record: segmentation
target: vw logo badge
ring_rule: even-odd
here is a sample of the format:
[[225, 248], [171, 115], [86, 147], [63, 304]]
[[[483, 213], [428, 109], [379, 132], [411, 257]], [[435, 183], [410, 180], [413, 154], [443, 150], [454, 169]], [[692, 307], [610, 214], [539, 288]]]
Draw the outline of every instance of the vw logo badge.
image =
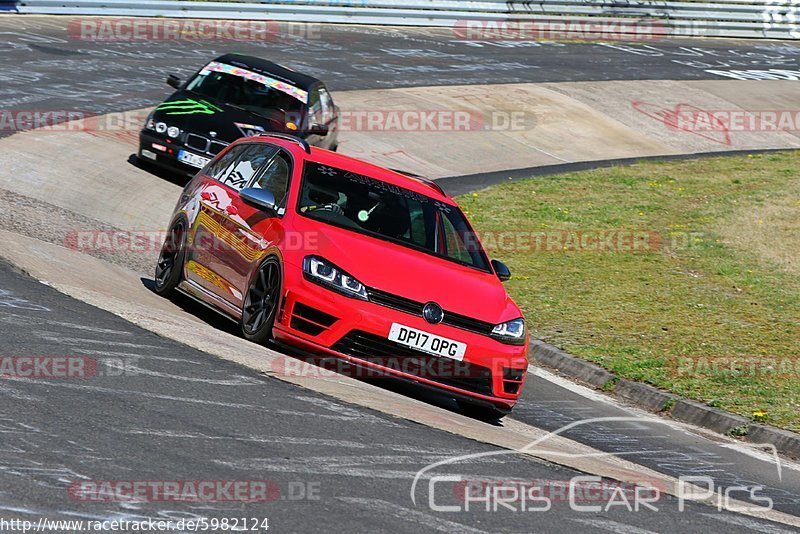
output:
[[429, 302], [424, 305], [422, 312], [423, 318], [428, 322], [432, 324], [436, 324], [441, 323], [444, 317], [444, 312], [440, 305], [434, 302]]

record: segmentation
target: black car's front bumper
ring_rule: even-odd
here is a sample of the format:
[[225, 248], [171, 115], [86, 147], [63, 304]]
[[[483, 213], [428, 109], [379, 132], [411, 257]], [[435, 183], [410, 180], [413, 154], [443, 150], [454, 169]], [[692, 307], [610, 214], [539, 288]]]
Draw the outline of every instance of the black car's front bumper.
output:
[[139, 138], [139, 149], [137, 154], [140, 161], [173, 171], [188, 175], [193, 176], [202, 168], [193, 166], [179, 160], [178, 157], [181, 151], [185, 151], [210, 160], [213, 157], [208, 154], [202, 154], [187, 148], [180, 143], [177, 139], [169, 139], [154, 135], [147, 131], [141, 131]]

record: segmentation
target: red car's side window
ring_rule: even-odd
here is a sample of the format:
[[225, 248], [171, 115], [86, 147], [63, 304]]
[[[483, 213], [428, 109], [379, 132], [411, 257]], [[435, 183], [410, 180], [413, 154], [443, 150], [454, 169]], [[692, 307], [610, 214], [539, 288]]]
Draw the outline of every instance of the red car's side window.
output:
[[278, 207], [279, 216], [285, 208], [285, 204], [288, 193], [291, 176], [291, 165], [287, 158], [282, 154], [279, 151], [260, 172], [252, 183], [251, 187], [268, 190], [272, 193]]
[[273, 146], [261, 143], [237, 145], [224, 154], [220, 159], [209, 168], [207, 175], [211, 178], [237, 191], [248, 186], [262, 167], [273, 158], [278, 149]]
[[232, 148], [226, 152], [206, 170], [206, 175], [211, 178], [221, 182], [226, 172], [245, 150], [249, 145], [240, 145]]

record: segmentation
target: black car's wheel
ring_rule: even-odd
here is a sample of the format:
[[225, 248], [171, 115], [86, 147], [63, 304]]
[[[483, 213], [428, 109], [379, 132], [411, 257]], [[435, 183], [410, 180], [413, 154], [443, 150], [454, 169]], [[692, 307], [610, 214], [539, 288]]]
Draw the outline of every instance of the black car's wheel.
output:
[[181, 280], [185, 254], [186, 224], [184, 220], [180, 219], [173, 224], [168, 233], [160, 253], [155, 270], [155, 292], [160, 295], [167, 297], [171, 295]]
[[254, 342], [263, 343], [271, 339], [281, 290], [281, 265], [277, 257], [269, 257], [261, 266], [252, 280], [246, 294], [243, 307], [241, 324], [244, 337]]
[[508, 413], [489, 406], [474, 404], [467, 401], [457, 400], [458, 407], [464, 415], [487, 422], [496, 422], [503, 418]]
[[148, 168], [155, 166], [152, 161], [142, 156], [142, 152], [141, 147], [138, 152], [133, 157], [135, 158], [133, 162], [136, 166]]

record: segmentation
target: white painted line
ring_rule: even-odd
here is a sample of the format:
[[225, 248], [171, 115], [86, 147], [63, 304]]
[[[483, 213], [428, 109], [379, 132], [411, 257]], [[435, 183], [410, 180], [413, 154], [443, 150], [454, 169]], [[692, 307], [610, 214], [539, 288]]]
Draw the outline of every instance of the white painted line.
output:
[[34, 332], [34, 335], [42, 339], [55, 342], [74, 345], [91, 344], [95, 344], [115, 346], [132, 348], [153, 349], [159, 349], [160, 347], [152, 345], [140, 344], [107, 340], [92, 339], [84, 338], [65, 337], [58, 333], [52, 332]]
[[15, 296], [15, 294], [10, 291], [4, 289], [0, 289], [0, 309], [16, 309], [34, 311], [41, 311], [50, 312], [51, 310], [45, 306], [33, 303], [21, 297]]
[[111, 358], [128, 358], [136, 360], [143, 360], [141, 359], [164, 361], [205, 367], [207, 364], [203, 362], [192, 360], [188, 358], [174, 358], [127, 352], [92, 350], [81, 348], [79, 353], [82, 355], [92, 355], [105, 356]]
[[728, 524], [746, 528], [750, 530], [764, 534], [794, 534], [797, 532], [788, 530], [778, 527], [771, 523], [766, 521], [757, 521], [740, 515], [724, 514], [703, 513], [702, 516], [714, 519]]
[[11, 324], [28, 325], [56, 325], [64, 327], [97, 333], [120, 335], [133, 335], [133, 332], [98, 327], [78, 324], [69, 322], [50, 320], [10, 313], [5, 315], [0, 321]]
[[[720, 447], [732, 450], [756, 459], [775, 465], [776, 460], [773, 452], [768, 452], [764, 450], [758, 449], [756, 444], [749, 445], [736, 442], [732, 443], [722, 443], [718, 444]], [[788, 469], [800, 472], [800, 464], [783, 457], [780, 457], [780, 465], [782, 469]]]
[[302, 416], [312, 418], [323, 418], [335, 420], [351, 420], [354, 418], [342, 415], [321, 414], [314, 412], [275, 409], [274, 407], [236, 403], [232, 403], [159, 394], [140, 391], [118, 389], [76, 384], [62, 383], [51, 381], [45, 381], [34, 382], [29, 380], [16, 378], [9, 378], [6, 380], [17, 381], [23, 381], [27, 384], [36, 385], [43, 385], [49, 388], [54, 387], [120, 395], [129, 395], [167, 401], [173, 401], [230, 408], [250, 409], [267, 412], [274, 414]]
[[[626, 405], [618, 401], [609, 395], [569, 380], [540, 367], [531, 364], [528, 368], [529, 373], [550, 382], [559, 387], [583, 397], [593, 402], [599, 402], [627, 412], [638, 417], [644, 421], [652, 421], [666, 426], [674, 430], [692, 435], [708, 441], [710, 445], [714, 445], [741, 453], [769, 464], [774, 468], [776, 464], [776, 458], [772, 453], [761, 450], [752, 445], [747, 445], [726, 436], [714, 433], [715, 440], [707, 438], [712, 431], [696, 427], [690, 424], [671, 420], [651, 413], [636, 407]], [[786, 468], [800, 472], [800, 464], [781, 456], [780, 461], [781, 468]], [[653, 431], [652, 427], [643, 424], [644, 430]], [[647, 436], [651, 439], [660, 436]]]
[[618, 522], [607, 519], [594, 519], [570, 518], [570, 520], [576, 522], [599, 529], [620, 534], [659, 534], [653, 531], [644, 529], [623, 523]]
[[346, 477], [365, 479], [410, 480], [414, 474], [413, 470], [390, 469], [381, 469], [370, 463], [366, 463], [362, 466], [348, 466], [322, 463], [311, 465], [306, 462], [297, 461], [293, 462], [287, 460], [280, 464], [277, 460], [267, 459], [255, 459], [229, 462], [225, 461], [213, 461], [214, 463], [227, 468], [240, 470], [249, 473], [256, 471], [264, 471], [268, 473], [288, 473], [305, 476], [329, 476], [337, 478]]
[[150, 376], [174, 380], [224, 386], [265, 386], [264, 382], [253, 377], [249, 377], [241, 375], [234, 375], [230, 378], [218, 379], [202, 377], [194, 377], [161, 372], [144, 369], [130, 362], [110, 362], [101, 360], [101, 363], [109, 367], [120, 370], [120, 374], [124, 374], [130, 376]]
[[152, 435], [160, 438], [218, 440], [263, 443], [271, 443], [301, 445], [334, 447], [349, 448], [362, 450], [377, 446], [385, 450], [418, 455], [445, 457], [453, 452], [449, 449], [435, 449], [411, 446], [403, 444], [379, 443], [367, 443], [344, 440], [307, 437], [248, 435], [234, 435], [214, 436], [196, 432], [180, 432], [167, 429], [148, 429], [124, 430], [112, 429], [117, 433], [127, 435]]
[[200, 440], [218, 440], [263, 443], [270, 443], [335, 447], [359, 449], [366, 449], [372, 445], [352, 441], [317, 438], [307, 438], [284, 436], [257, 436], [253, 435], [247, 436], [214, 436], [196, 432], [179, 432], [166, 429], [140, 429], [126, 431], [114, 430], [120, 434], [131, 435], [150, 435], [164, 438]]
[[528, 368], [528, 372], [560, 387], [594, 402], [598, 402], [606, 404], [622, 409], [632, 411], [630, 407], [625, 406], [608, 396], [588, 387], [578, 384], [540, 367], [530, 364]]
[[399, 506], [389, 502], [377, 499], [346, 497], [338, 497], [341, 501], [363, 507], [383, 515], [387, 515], [418, 524], [430, 531], [434, 531], [450, 533], [454, 532], [472, 534], [489, 534], [485, 531], [470, 527], [463, 524], [443, 519], [418, 511]]
[[51, 325], [56, 325], [74, 329], [98, 333], [130, 336], [134, 334], [133, 332], [90, 326], [68, 322], [54, 321], [40, 321], [41, 323], [45, 323]]
[[29, 402], [41, 402], [44, 400], [41, 398], [35, 397], [24, 392], [19, 389], [10, 386], [6, 383], [0, 382], [0, 395], [6, 396], [14, 399]]

